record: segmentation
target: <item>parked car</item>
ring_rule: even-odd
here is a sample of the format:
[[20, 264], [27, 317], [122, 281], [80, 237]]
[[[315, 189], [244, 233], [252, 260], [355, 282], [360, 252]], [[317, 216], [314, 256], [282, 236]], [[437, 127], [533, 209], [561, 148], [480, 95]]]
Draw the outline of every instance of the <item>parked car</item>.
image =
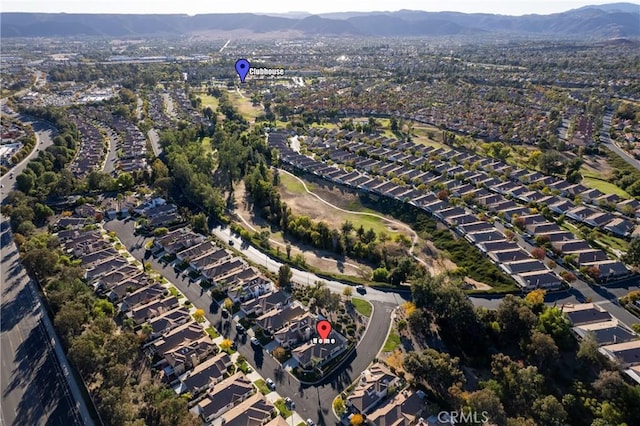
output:
[[315, 426], [315, 424], [309, 417], [306, 421], [307, 425], [310, 426]]
[[290, 397], [286, 397], [285, 399], [285, 403], [288, 408], [292, 410], [295, 410], [295, 403]]
[[252, 337], [250, 340], [251, 344], [255, 346], [260, 346], [260, 342], [256, 337]]
[[232, 246], [234, 245], [234, 241], [231, 239], [229, 239], [228, 242], [229, 245]]
[[243, 334], [247, 331], [246, 330], [242, 324], [238, 323], [236, 325], [236, 330], [239, 334]]
[[364, 285], [358, 285], [357, 284], [356, 289], [357, 292], [362, 294], [366, 293], [366, 289]]
[[266, 381], [267, 386], [273, 391], [277, 388], [276, 387], [275, 383], [271, 378], [267, 378]]

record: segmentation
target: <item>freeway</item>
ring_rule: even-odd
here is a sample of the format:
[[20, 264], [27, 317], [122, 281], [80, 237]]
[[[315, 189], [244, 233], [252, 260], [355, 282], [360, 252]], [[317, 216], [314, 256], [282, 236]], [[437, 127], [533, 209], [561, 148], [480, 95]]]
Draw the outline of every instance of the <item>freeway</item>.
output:
[[0, 272], [1, 294], [0, 357], [1, 361], [0, 380], [2, 399], [1, 424], [6, 425], [76, 425], [93, 424], [81, 420], [79, 409], [70, 391], [66, 378], [70, 373], [67, 365], [61, 367], [56, 356], [56, 347], [60, 350], [60, 344], [54, 339], [50, 337], [51, 325], [45, 313], [34, 285], [22, 267], [17, 249], [11, 237], [8, 220], [2, 219], [2, 242]]
[[[205, 310], [207, 319], [224, 335], [235, 340], [240, 353], [244, 354], [251, 365], [261, 376], [273, 378], [277, 384], [277, 392], [284, 397], [289, 396], [295, 403], [297, 412], [304, 418], [310, 418], [320, 425], [336, 424], [331, 410], [333, 398], [359, 377], [360, 373], [366, 369], [384, 344], [391, 321], [391, 313], [394, 308], [405, 301], [402, 295], [369, 289], [365, 297], [371, 301], [374, 308], [370, 322], [354, 353], [349, 358], [345, 364], [316, 385], [301, 384], [295, 377], [281, 371], [278, 363], [261, 349], [252, 347], [245, 336], [240, 336], [235, 332], [235, 328], [225, 324], [218, 304], [212, 300], [209, 294], [201, 290], [200, 286], [191, 284], [188, 279], [180, 275], [170, 266], [166, 266], [146, 254], [144, 247], [148, 240], [140, 236], [134, 236], [132, 221], [113, 220], [105, 224], [105, 229], [115, 231], [120, 240], [133, 256], [141, 261], [148, 262], [191, 301], [195, 307]], [[277, 272], [280, 264], [264, 255], [258, 250], [247, 244], [243, 245], [238, 237], [230, 235], [228, 229], [214, 228], [214, 234], [238, 241], [233, 245], [249, 258], [267, 265], [270, 270]], [[315, 275], [293, 269], [295, 281], [301, 284], [313, 283], [320, 278]], [[341, 293], [345, 285], [339, 282], [323, 280], [331, 290]]]
[[[94, 425], [76, 382], [70, 372], [68, 362], [41, 301], [37, 289], [24, 270], [6, 218], [0, 216], [1, 261], [0, 266], [0, 384], [2, 396], [2, 408], [0, 412], [0, 425]], [[21, 116], [22, 121], [32, 125], [37, 139], [37, 145], [30, 154], [0, 179], [0, 200], [4, 203], [6, 193], [15, 187], [15, 178], [27, 165], [29, 160], [37, 155], [38, 151], [51, 145], [56, 129], [39, 120]]]

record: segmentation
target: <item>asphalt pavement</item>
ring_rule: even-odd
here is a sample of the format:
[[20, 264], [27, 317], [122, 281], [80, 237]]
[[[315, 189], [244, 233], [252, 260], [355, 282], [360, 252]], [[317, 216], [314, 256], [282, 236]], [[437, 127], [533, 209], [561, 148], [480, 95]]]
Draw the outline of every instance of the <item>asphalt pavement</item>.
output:
[[[35, 284], [31, 281], [22, 266], [10, 229], [8, 219], [0, 216], [0, 375], [1, 398], [0, 425], [94, 425], [77, 384], [71, 373], [65, 356], [49, 319], [46, 315]], [[31, 124], [36, 134], [37, 142], [31, 153], [0, 179], [0, 201], [4, 203], [5, 195], [15, 187], [15, 178], [40, 151], [51, 145], [57, 129], [42, 121], [22, 116], [23, 122]]]
[[36, 135], [37, 140], [36, 145], [31, 152], [19, 163], [11, 168], [9, 172], [8, 172], [0, 178], [1, 190], [0, 201], [4, 202], [4, 197], [13, 187], [15, 183], [15, 177], [19, 175], [26, 167], [29, 161], [38, 155], [39, 151], [46, 149], [49, 146], [53, 144], [53, 139], [57, 133], [56, 129], [43, 121], [24, 116], [17, 115], [16, 118], [19, 118], [23, 123], [31, 125]]
[[[337, 395], [359, 377], [377, 355], [380, 349], [384, 345], [390, 324], [392, 309], [405, 300], [399, 296], [370, 289], [363, 297], [369, 300], [374, 307], [371, 319], [364, 336], [360, 341], [355, 351], [343, 365], [316, 385], [301, 384], [295, 377], [281, 370], [280, 365], [261, 348], [256, 348], [251, 345], [246, 335], [238, 335], [233, 323], [228, 323], [222, 318], [220, 306], [198, 285], [190, 283], [188, 279], [178, 274], [172, 266], [166, 266], [150, 256], [146, 255], [145, 245], [148, 239], [133, 235], [133, 221], [113, 220], [105, 224], [105, 229], [115, 231], [121, 241], [133, 256], [142, 261], [151, 263], [153, 269], [160, 273], [175, 286], [198, 308], [205, 310], [207, 318], [223, 335], [236, 341], [239, 353], [245, 355], [250, 365], [264, 378], [272, 378], [276, 383], [277, 391], [283, 398], [289, 396], [296, 404], [296, 412], [305, 419], [310, 418], [319, 425], [331, 425], [337, 422], [332, 412], [332, 401]], [[341, 292], [344, 284], [329, 281], [332, 285], [327, 284], [332, 290]], [[280, 264], [272, 260], [266, 264], [277, 271]], [[245, 254], [251, 246], [233, 245]], [[302, 275], [303, 280], [302, 284], [306, 283], [307, 276]], [[264, 262], [264, 255], [260, 253]]]
[[[633, 315], [618, 304], [617, 299], [625, 295], [630, 291], [635, 290], [640, 290], [640, 276], [633, 276], [629, 278], [604, 285], [591, 285], [583, 280], [577, 279], [570, 285], [570, 289], [565, 291], [549, 292], [545, 298], [545, 302], [549, 305], [556, 305], [584, 303], [587, 299], [607, 310], [620, 321], [629, 327], [635, 323], [640, 323], [640, 319]], [[517, 244], [530, 254], [535, 247], [520, 235], [518, 237]], [[565, 272], [573, 272], [557, 264], [553, 271], [558, 274]], [[494, 225], [500, 231], [504, 233], [507, 229], [500, 223], [495, 221]]]
[[65, 376], [70, 372], [59, 364], [55, 351], [55, 346], [60, 344], [48, 334], [44, 309], [39, 299], [35, 286], [30, 280], [21, 265], [17, 248], [12, 240], [7, 219], [3, 219], [1, 237], [2, 242], [0, 271], [1, 295], [0, 322], [0, 381], [2, 397], [1, 424], [6, 425], [78, 425], [91, 424], [81, 420], [79, 408], [73, 397]]

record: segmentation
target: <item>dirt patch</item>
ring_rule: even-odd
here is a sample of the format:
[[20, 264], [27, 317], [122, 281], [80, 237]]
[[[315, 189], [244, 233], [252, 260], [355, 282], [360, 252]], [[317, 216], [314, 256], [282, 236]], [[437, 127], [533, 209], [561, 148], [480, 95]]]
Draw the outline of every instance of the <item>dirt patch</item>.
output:
[[476, 290], [490, 290], [493, 288], [492, 287], [484, 283], [475, 280], [469, 277], [465, 277], [464, 281], [471, 286]]

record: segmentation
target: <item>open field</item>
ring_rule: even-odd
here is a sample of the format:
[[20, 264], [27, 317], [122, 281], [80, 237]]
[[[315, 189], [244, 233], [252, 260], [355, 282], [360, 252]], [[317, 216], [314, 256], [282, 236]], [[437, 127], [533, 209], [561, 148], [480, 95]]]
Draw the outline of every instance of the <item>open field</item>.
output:
[[[305, 194], [306, 192], [304, 186], [300, 181], [289, 175], [285, 173], [279, 173], [280, 181], [280, 185], [285, 188], [289, 192], [293, 194]], [[313, 184], [308, 183], [307, 186], [312, 192], [314, 188]]]
[[609, 176], [611, 172], [611, 166], [607, 163], [606, 159], [596, 158], [587, 158], [580, 171], [583, 177], [582, 184], [591, 188], [597, 189], [606, 194], [616, 194], [625, 198], [631, 198], [629, 194], [621, 188], [606, 180]]
[[[438, 128], [422, 124], [415, 123], [412, 131], [413, 137], [413, 141], [420, 144], [437, 148], [447, 148], [441, 141], [442, 130], [438, 129]], [[433, 138], [429, 138], [429, 134], [433, 134]]]
[[[316, 249], [312, 247], [300, 244], [291, 244], [291, 258], [299, 254], [304, 256], [306, 264], [319, 270], [334, 274], [358, 277], [370, 277], [371, 269], [370, 267], [351, 258], [344, 258], [336, 259], [335, 253]], [[235, 207], [234, 212], [240, 218], [239, 225], [248, 230], [253, 232], [267, 230], [271, 232], [271, 227], [263, 218], [255, 216], [245, 201], [245, 190], [244, 183], [241, 182], [236, 185], [234, 193], [235, 199]], [[272, 247], [284, 254], [285, 253], [287, 242], [283, 237], [282, 233], [279, 231], [270, 233], [270, 239]]]
[[315, 220], [322, 220], [330, 226], [339, 229], [344, 222], [348, 220], [357, 228], [362, 225], [365, 230], [371, 228], [378, 234], [383, 232], [392, 238], [399, 235], [403, 235], [410, 240], [415, 239], [415, 246], [413, 252], [423, 263], [431, 274], [435, 275], [456, 268], [455, 263], [440, 254], [438, 249], [430, 242], [419, 238], [409, 226], [377, 211], [363, 206], [358, 195], [347, 191], [343, 188], [322, 179], [311, 177], [303, 180], [308, 188], [314, 195], [307, 193], [297, 193], [300, 189], [301, 181], [283, 171], [280, 176], [286, 175], [295, 182], [288, 188], [286, 182], [281, 180], [281, 196], [294, 213], [306, 215]]
[[233, 105], [237, 108], [239, 113], [248, 121], [251, 122], [255, 121], [256, 118], [264, 113], [263, 109], [259, 106], [253, 106], [250, 98], [238, 91], [234, 90], [235, 91], [228, 91], [227, 94], [229, 98]]
[[[296, 215], [305, 215], [315, 220], [321, 220], [327, 223], [330, 227], [339, 228], [346, 221], [352, 222], [355, 228], [362, 226], [366, 229], [372, 228], [377, 233], [384, 232], [392, 236], [398, 233], [405, 234], [409, 239], [413, 236], [407, 229], [388, 222], [379, 217], [361, 215], [357, 213], [364, 213], [379, 214], [362, 206], [357, 195], [350, 193], [328, 182], [319, 180], [307, 187], [322, 199], [339, 208], [352, 211], [356, 213], [350, 213], [338, 210], [332, 207], [306, 192], [300, 181], [291, 176], [287, 175], [287, 179], [281, 179], [280, 189], [282, 198]], [[281, 173], [281, 178], [287, 174]]]
[[215, 112], [218, 107], [219, 103], [217, 98], [213, 96], [206, 94], [199, 94], [197, 95], [202, 101], [202, 105], [201, 103], [202, 108], [204, 108], [208, 106]]
[[605, 194], [616, 194], [624, 198], [630, 198], [630, 195], [625, 191], [619, 187], [612, 183], [594, 177], [590, 177], [584, 176], [581, 183], [590, 188], [598, 189]]

